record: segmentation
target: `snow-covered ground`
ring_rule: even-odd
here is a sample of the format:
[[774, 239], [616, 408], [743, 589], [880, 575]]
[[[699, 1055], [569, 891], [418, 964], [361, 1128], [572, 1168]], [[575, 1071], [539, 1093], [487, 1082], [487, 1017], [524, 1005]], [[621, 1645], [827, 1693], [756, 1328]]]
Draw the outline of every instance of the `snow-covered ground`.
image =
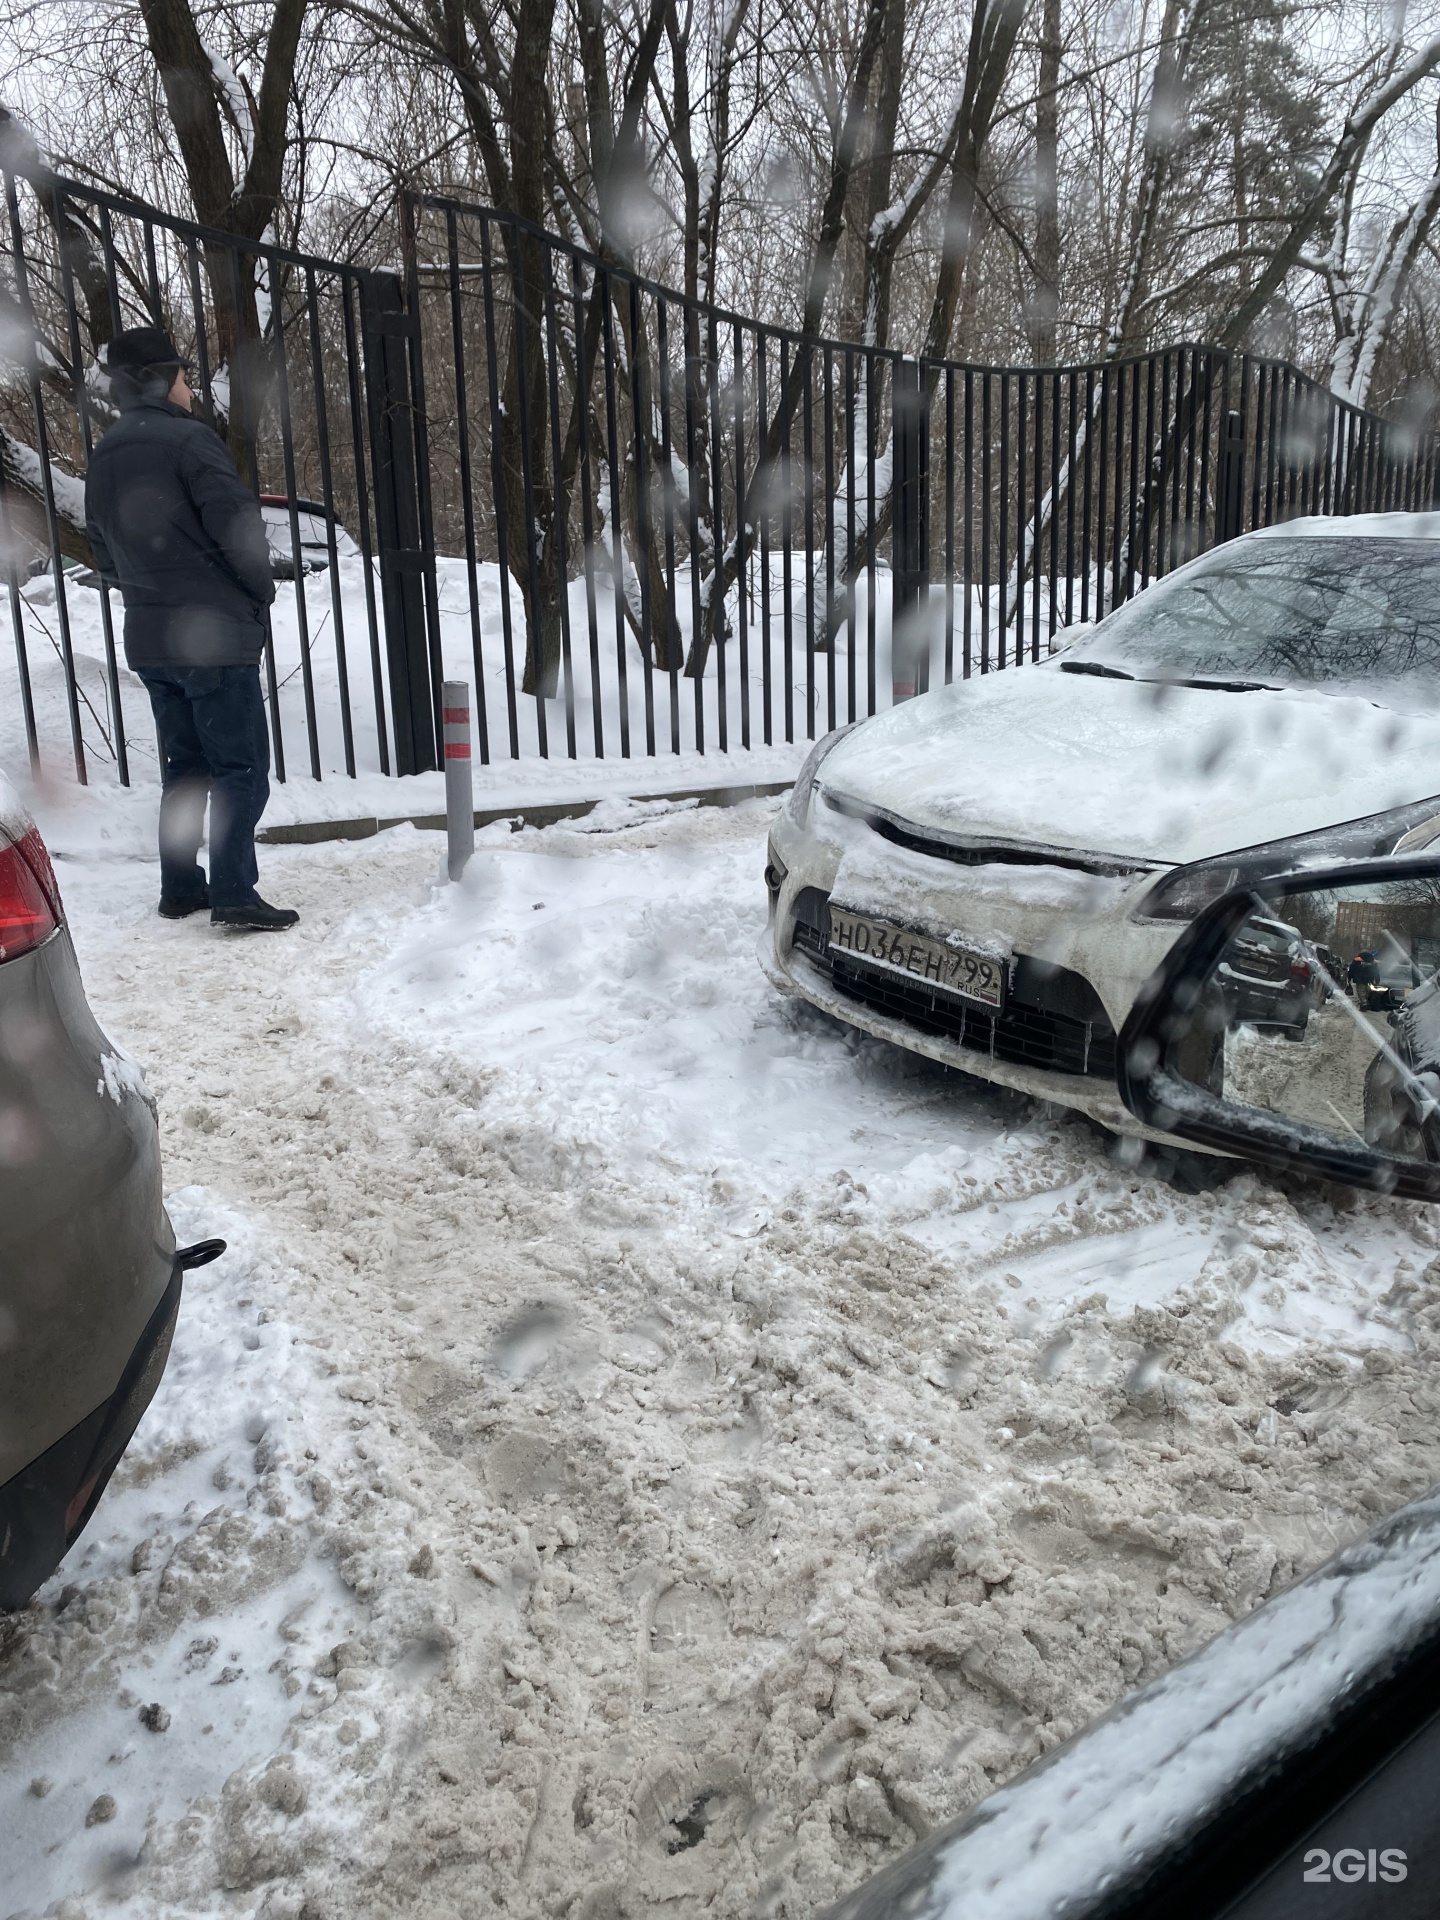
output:
[[33, 1607], [0, 1629], [0, 1806], [6, 1914], [301, 1916], [806, 1916], [1439, 1475], [1440, 1230], [1429, 1210], [1240, 1172], [1196, 1194], [1115, 1162], [1096, 1132], [854, 1035], [772, 992], [752, 959], [763, 921], [764, 802], [725, 811], [608, 801], [583, 827], [486, 832], [462, 886], [438, 884], [442, 839], [404, 827], [363, 842], [266, 850], [261, 887], [305, 916], [282, 941], [158, 921], [142, 801], [51, 799], [41, 803], [93, 1005], [159, 1094], [172, 1210], [181, 1239], [223, 1233], [231, 1252], [189, 1278], [171, 1369], [91, 1530]]

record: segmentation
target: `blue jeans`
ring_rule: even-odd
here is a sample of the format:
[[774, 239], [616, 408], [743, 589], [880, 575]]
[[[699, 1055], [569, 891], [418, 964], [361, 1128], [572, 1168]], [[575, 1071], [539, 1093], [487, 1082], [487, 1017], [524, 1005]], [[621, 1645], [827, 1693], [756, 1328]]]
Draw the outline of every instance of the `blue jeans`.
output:
[[258, 898], [254, 831], [268, 799], [269, 747], [258, 666], [180, 667], [148, 666], [137, 670], [150, 695], [163, 758], [159, 835], [162, 898], [180, 903], [198, 900], [206, 889], [206, 877], [198, 863], [207, 797], [210, 805], [209, 896], [212, 907], [246, 906]]

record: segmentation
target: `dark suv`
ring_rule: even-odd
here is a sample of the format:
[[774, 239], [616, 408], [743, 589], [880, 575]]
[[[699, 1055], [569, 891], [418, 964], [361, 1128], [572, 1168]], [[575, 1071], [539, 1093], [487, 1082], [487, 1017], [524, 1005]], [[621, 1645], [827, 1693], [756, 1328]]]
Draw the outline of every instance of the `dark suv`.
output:
[[1251, 918], [1237, 934], [1217, 974], [1226, 999], [1228, 1020], [1281, 1028], [1297, 1038], [1304, 1036], [1310, 1013], [1325, 1000], [1327, 990], [1317, 954], [1296, 928], [1279, 921]]

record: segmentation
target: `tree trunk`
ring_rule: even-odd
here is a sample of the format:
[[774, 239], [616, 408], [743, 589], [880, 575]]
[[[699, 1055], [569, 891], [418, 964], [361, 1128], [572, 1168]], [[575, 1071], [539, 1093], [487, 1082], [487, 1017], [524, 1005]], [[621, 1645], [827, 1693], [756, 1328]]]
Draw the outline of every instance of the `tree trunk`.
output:
[[269, 383], [269, 354], [262, 339], [256, 295], [257, 259], [252, 246], [266, 233], [280, 202], [290, 99], [307, 0], [278, 0], [273, 9], [251, 139], [242, 177], [236, 181], [224, 135], [214, 68], [187, 0], [140, 0], [140, 9], [185, 168], [188, 186], [198, 221], [235, 237], [235, 247], [208, 245], [203, 249], [217, 332], [216, 371], [228, 371], [227, 440], [243, 476], [253, 478], [256, 435]]
[[1036, 119], [1034, 278], [1030, 318], [1031, 358], [1036, 365], [1054, 365], [1057, 357], [1057, 320], [1059, 308], [1060, 242], [1058, 186], [1059, 93], [1061, 50], [1061, 0], [1043, 0]]
[[1169, 173], [1170, 159], [1180, 133], [1185, 109], [1186, 72], [1194, 39], [1207, 5], [1207, 0], [1167, 0], [1146, 122], [1141, 183], [1133, 214], [1130, 244], [1130, 263], [1119, 312], [1107, 345], [1107, 355], [1112, 358], [1144, 343], [1138, 329], [1138, 317], [1149, 292], [1160, 205]]
[[956, 310], [973, 247], [980, 169], [1024, 15], [1024, 0], [976, 0], [950, 187], [945, 214], [940, 265], [921, 357], [938, 361], [948, 357]]

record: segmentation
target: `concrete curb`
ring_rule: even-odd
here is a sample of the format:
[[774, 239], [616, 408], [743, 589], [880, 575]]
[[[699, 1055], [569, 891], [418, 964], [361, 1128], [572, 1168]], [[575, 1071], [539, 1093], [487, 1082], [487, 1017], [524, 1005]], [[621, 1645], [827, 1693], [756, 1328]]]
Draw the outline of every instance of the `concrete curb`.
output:
[[[259, 830], [256, 841], [270, 845], [316, 844], [327, 841], [364, 839], [405, 823], [425, 831], [445, 832], [447, 823], [444, 813], [387, 817], [365, 816], [327, 821], [281, 824]], [[526, 826], [543, 827], [587, 817], [600, 802], [598, 798], [573, 801], [477, 810], [473, 818], [476, 829], [507, 819], [515, 832]], [[653, 800], [677, 801], [696, 800], [703, 806], [730, 807], [758, 798], [770, 798], [789, 791], [794, 780], [633, 795], [605, 796], [632, 800], [638, 804]]]

